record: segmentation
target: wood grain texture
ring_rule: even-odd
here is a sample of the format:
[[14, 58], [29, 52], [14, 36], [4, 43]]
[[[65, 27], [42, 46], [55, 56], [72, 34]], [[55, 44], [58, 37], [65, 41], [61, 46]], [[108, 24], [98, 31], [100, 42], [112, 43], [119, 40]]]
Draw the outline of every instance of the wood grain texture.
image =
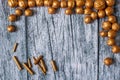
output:
[[[116, 55], [112, 54], [111, 49], [106, 44], [106, 39], [99, 37], [99, 30], [101, 30], [101, 22], [105, 21], [102, 19], [94, 21], [92, 24], [87, 24], [83, 23], [84, 15], [79, 15], [75, 14], [70, 16], [65, 15], [64, 13], [64, 9], [59, 9], [57, 14], [52, 15], [48, 14], [47, 10], [48, 9], [43, 7], [39, 8], [32, 8], [34, 11], [34, 16], [28, 17], [21, 16], [19, 21], [15, 22], [16, 23], [11, 23], [7, 20], [7, 16], [10, 14], [14, 13], [14, 9], [9, 8], [7, 5], [7, 0], [0, 0], [0, 49], [0, 80], [119, 80], [120, 78], [119, 73], [120, 75], [120, 70], [119, 66], [120, 58], [119, 54]], [[19, 71], [16, 66], [12, 59], [14, 55], [18, 57], [21, 62], [26, 62], [28, 58], [32, 58], [33, 56], [38, 57], [39, 55], [43, 55], [48, 71], [46, 75], [43, 75], [36, 65], [33, 65], [33, 69], [34, 70], [36, 74], [32, 76], [25, 70]], [[104, 66], [103, 61], [104, 58], [109, 56], [114, 58], [116, 62], [116, 63], [109, 67]], [[7, 29], [8, 24], [9, 25], [12, 24], [16, 25], [18, 29], [17, 32], [13, 33], [8, 33], [6, 29]], [[120, 18], [120, 8], [119, 10], [120, 5], [120, 1], [118, 0], [117, 1], [117, 3], [115, 7], [115, 13], [118, 18], [119, 21]], [[59, 71], [57, 72], [53, 72], [52, 67], [50, 63], [51, 60], [55, 60], [57, 64]], [[19, 43], [17, 50], [18, 51], [14, 53], [11, 51], [15, 42]], [[118, 36], [118, 43], [120, 41]], [[32, 64], [33, 64], [33, 60], [32, 59]]]

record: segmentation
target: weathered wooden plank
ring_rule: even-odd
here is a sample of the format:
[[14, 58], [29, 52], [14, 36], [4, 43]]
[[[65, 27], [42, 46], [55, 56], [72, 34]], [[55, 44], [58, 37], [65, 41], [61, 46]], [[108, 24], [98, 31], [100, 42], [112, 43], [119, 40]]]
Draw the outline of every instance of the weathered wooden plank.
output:
[[[118, 54], [113, 54], [111, 51], [111, 47], [108, 47], [106, 43], [107, 38], [104, 39], [100, 37], [99, 40], [100, 44], [99, 42], [99, 80], [120, 80], [120, 75], [119, 77], [120, 71], [120, 67], [119, 69], [120, 63], [119, 65], [120, 61], [120, 55]], [[107, 57], [112, 57], [115, 61], [115, 63], [109, 67], [105, 66], [103, 62], [104, 58], [106, 58]], [[117, 17], [119, 24], [120, 22], [120, 20], [119, 22], [120, 18], [120, 8], [119, 10], [120, 5], [120, 1], [119, 0], [115, 0], [117, 1], [117, 3], [115, 7], [115, 14]], [[117, 42], [119, 45], [119, 38], [120, 40], [119, 33], [117, 39], [118, 39]], [[105, 21], [103, 20], [98, 21], [100, 22], [100, 31], [101, 29], [101, 22]]]
[[[96, 21], [90, 25], [88, 25], [84, 24], [83, 20], [83, 16], [79, 15], [75, 15], [69, 16], [65, 15], [63, 10], [57, 13], [59, 14], [50, 15], [47, 13], [47, 9], [45, 8], [38, 8], [36, 9], [36, 13], [34, 16], [27, 18], [27, 41], [28, 55], [31, 56], [39, 56], [40, 54], [44, 55], [45, 62], [47, 63], [48, 69], [47, 75], [45, 77], [34, 65], [34, 70], [36, 71], [36, 75], [32, 76], [29, 76], [29, 80], [35, 79], [38, 80], [82, 80], [97, 80], [97, 70], [98, 68], [97, 63], [98, 65], [97, 61], [98, 51], [97, 53], [98, 47], [97, 49], [98, 43], [98, 36], [97, 38], [98, 32], [97, 21]], [[59, 67], [59, 71], [54, 73], [52, 69], [51, 70], [50, 60], [53, 59], [57, 62], [57, 66]]]
[[[23, 16], [20, 19], [20, 20], [14, 23], [10, 23], [7, 19], [7, 16], [12, 13], [14, 13], [14, 9], [9, 8], [7, 5], [7, 0], [0, 0], [0, 12], [1, 10], [0, 15], [0, 80], [27, 80], [27, 72], [25, 70], [21, 71], [19, 71], [17, 67], [13, 61], [12, 58], [14, 55], [18, 56], [18, 57], [21, 62], [26, 61], [26, 37], [25, 32], [26, 34], [25, 27], [25, 20]], [[13, 33], [11, 33], [7, 32], [7, 26], [9, 25], [12, 24], [16, 25], [18, 29], [17, 32]], [[19, 43], [19, 45], [16, 52], [14, 53], [12, 52], [13, 46], [15, 42]]]

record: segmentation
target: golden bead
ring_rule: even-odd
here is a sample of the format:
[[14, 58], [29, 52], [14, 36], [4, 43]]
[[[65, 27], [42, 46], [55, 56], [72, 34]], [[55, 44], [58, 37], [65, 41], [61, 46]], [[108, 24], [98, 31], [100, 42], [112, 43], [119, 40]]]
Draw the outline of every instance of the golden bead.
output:
[[86, 0], [85, 5], [86, 8], [92, 8], [94, 4], [93, 0]]
[[16, 7], [17, 7], [18, 3], [17, 0], [8, 0], [8, 5], [13, 8]]
[[49, 7], [48, 9], [48, 13], [51, 14], [55, 14], [56, 13], [56, 9], [52, 7]]
[[75, 6], [75, 1], [73, 0], [69, 0], [68, 3], [68, 8], [73, 9]]
[[59, 8], [60, 6], [60, 2], [56, 0], [54, 0], [52, 6], [54, 8]]
[[97, 19], [97, 15], [98, 16], [96, 12], [93, 12], [91, 13], [91, 17], [93, 20]]
[[120, 47], [116, 45], [112, 46], [112, 52], [115, 53], [119, 53], [120, 51]]
[[100, 31], [100, 36], [103, 37], [107, 37], [108, 36], [108, 32], [106, 31], [102, 31], [104, 30]]
[[67, 1], [66, 0], [62, 0], [60, 3], [61, 8], [66, 8], [67, 6]]
[[7, 31], [10, 32], [15, 32], [16, 31], [16, 27], [12, 25], [10, 25], [7, 27]]
[[91, 16], [85, 16], [84, 21], [87, 25], [88, 24], [92, 22], [92, 20]]
[[21, 16], [23, 13], [21, 9], [17, 8], [15, 11], [15, 13], [17, 16]]
[[115, 38], [116, 36], [116, 32], [114, 30], [110, 30], [109, 32], [108, 30], [108, 37], [111, 38]]
[[25, 16], [32, 16], [33, 14], [33, 10], [29, 9], [26, 9], [25, 12]]
[[82, 7], [76, 7], [75, 11], [77, 15], [78, 14], [83, 14], [84, 12], [84, 11]]
[[107, 16], [109, 16], [113, 14], [114, 13], [114, 9], [111, 7], [107, 7], [105, 10]]
[[112, 23], [115, 23], [117, 21], [116, 17], [112, 15], [113, 16], [108, 16], [108, 21]]
[[104, 64], [108, 66], [111, 66], [109, 65], [113, 64], [113, 59], [109, 57], [108, 57], [104, 59]]
[[39, 7], [44, 5], [44, 1], [42, 0], [35, 0], [36, 4], [36, 6], [40, 6]]
[[26, 0], [19, 0], [18, 3], [19, 7], [23, 8], [24, 9], [28, 7], [28, 4]]
[[120, 30], [120, 25], [117, 23], [113, 23], [112, 26], [112, 30], [116, 31]]
[[72, 10], [73, 9], [67, 8], [65, 11], [66, 16], [67, 15], [71, 15], [73, 13]]
[[105, 0], [108, 7], [109, 5], [110, 7], [115, 5], [115, 0]]
[[98, 10], [106, 9], [105, 8], [105, 0], [95, 0], [94, 3], [94, 8]]
[[76, 5], [77, 7], [81, 7], [85, 5], [85, 0], [76, 0]]
[[105, 30], [110, 30], [112, 27], [111, 23], [108, 21], [106, 21], [102, 23], [102, 28]]
[[35, 7], [36, 5], [36, 4], [35, 0], [28, 0], [28, 6], [31, 7]]
[[98, 16], [99, 18], [103, 18], [107, 15], [106, 14], [104, 10], [99, 10], [98, 12]]
[[51, 0], [44, 0], [44, 6], [52, 6], [53, 1]]
[[113, 39], [109, 38], [107, 41], [107, 45], [110, 46], [116, 45], [115, 44], [115, 39]]
[[15, 22], [17, 20], [17, 16], [14, 14], [12, 14], [8, 16], [8, 20], [12, 22]]
[[92, 9], [88, 8], [85, 8], [84, 10], [84, 14], [87, 15], [91, 14], [92, 13]]

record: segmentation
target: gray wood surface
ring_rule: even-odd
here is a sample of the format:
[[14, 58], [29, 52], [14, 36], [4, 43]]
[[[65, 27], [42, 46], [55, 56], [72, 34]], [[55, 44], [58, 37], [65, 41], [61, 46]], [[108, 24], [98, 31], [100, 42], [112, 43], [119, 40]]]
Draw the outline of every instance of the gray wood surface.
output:
[[[9, 8], [7, 5], [7, 0], [0, 0], [0, 80], [120, 80], [120, 67], [119, 69], [120, 63], [120, 55], [118, 54], [114, 54], [112, 53], [110, 48], [106, 44], [106, 38], [103, 38], [99, 37], [99, 32], [101, 29], [101, 22], [105, 21], [102, 19], [94, 21], [92, 24], [85, 24], [83, 21], [84, 15], [79, 15], [75, 14], [70, 16], [65, 15], [64, 13], [64, 9], [60, 9], [57, 14], [52, 15], [48, 14], [47, 10], [48, 9], [43, 7], [41, 8], [33, 8], [34, 12], [34, 16], [30, 17], [26, 17], [22, 16], [18, 21], [14, 23], [10, 23], [7, 19], [7, 15], [14, 13], [14, 9]], [[12, 59], [13, 55], [17, 56], [22, 63], [27, 61], [28, 58], [32, 58], [33, 56], [38, 57], [36, 56], [43, 55], [44, 59], [48, 69], [47, 75], [43, 75], [41, 71], [39, 70], [37, 66], [33, 65], [33, 70], [34, 70], [36, 74], [32, 76], [25, 70], [19, 71]], [[114, 58], [116, 62], [112, 65], [108, 67], [103, 64], [103, 59], [106, 57], [112, 57]], [[10, 33], [6, 30], [8, 25], [11, 25], [9, 24], [13, 24], [17, 26], [18, 30], [14, 33]], [[120, 1], [118, 0], [117, 1], [117, 3], [115, 7], [115, 13], [118, 18], [119, 21], [120, 19]], [[50, 62], [52, 59], [56, 61], [59, 71], [57, 72], [53, 72]], [[19, 43], [18, 49], [17, 47], [17, 52], [13, 53], [12, 50], [13, 46], [15, 42]], [[118, 34], [118, 41], [120, 41], [119, 38], [120, 39]]]

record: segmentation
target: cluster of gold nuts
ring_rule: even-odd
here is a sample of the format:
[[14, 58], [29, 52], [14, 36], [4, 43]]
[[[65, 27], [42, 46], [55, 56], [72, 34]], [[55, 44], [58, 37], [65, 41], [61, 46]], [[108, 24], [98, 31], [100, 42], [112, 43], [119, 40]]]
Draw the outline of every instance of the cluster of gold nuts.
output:
[[[33, 10], [29, 8], [34, 7], [40, 7], [44, 6], [48, 7], [48, 13], [51, 14], [55, 14], [58, 8], [65, 8], [65, 13], [66, 15], [70, 15], [74, 13], [79, 14], [85, 14], [84, 21], [86, 24], [90, 23], [99, 18], [103, 18], [107, 16], [108, 19], [102, 23], [102, 31], [100, 31], [100, 36], [104, 37], [108, 37], [107, 44], [112, 47], [112, 52], [115, 53], [119, 53], [120, 51], [120, 47], [118, 46], [117, 45], [115, 40], [116, 34], [117, 36], [117, 31], [119, 31], [120, 27], [120, 26], [117, 21], [116, 16], [113, 15], [114, 11], [113, 5], [114, 7], [115, 3], [115, 0], [60, 0], [62, 1], [56, 0], [8, 0], [8, 5], [12, 8], [16, 8], [15, 13], [16, 14], [12, 14], [8, 16], [8, 20], [12, 22], [16, 21], [18, 19], [16, 18], [20, 16], [24, 13], [25, 16], [32, 16], [33, 14]], [[10, 32], [14, 32], [16, 30], [15, 26], [11, 25], [9, 25], [7, 29]], [[104, 62], [107, 66], [110, 61], [110, 65], [111, 63], [111, 59], [107, 58]]]
[[[21, 69], [22, 71], [23, 67], [32, 75], [36, 74], [35, 73], [32, 68], [32, 63], [30, 58], [28, 58], [27, 63], [21, 63], [15, 55], [13, 58], [13, 59], [17, 66], [20, 71]], [[47, 67], [44, 60], [42, 55], [41, 55], [37, 58], [33, 57], [34, 64], [38, 66], [38, 67], [42, 72], [45, 76], [46, 75], [47, 69]], [[51, 60], [51, 64], [54, 72], [56, 72], [58, 70], [56, 64], [54, 60]]]

